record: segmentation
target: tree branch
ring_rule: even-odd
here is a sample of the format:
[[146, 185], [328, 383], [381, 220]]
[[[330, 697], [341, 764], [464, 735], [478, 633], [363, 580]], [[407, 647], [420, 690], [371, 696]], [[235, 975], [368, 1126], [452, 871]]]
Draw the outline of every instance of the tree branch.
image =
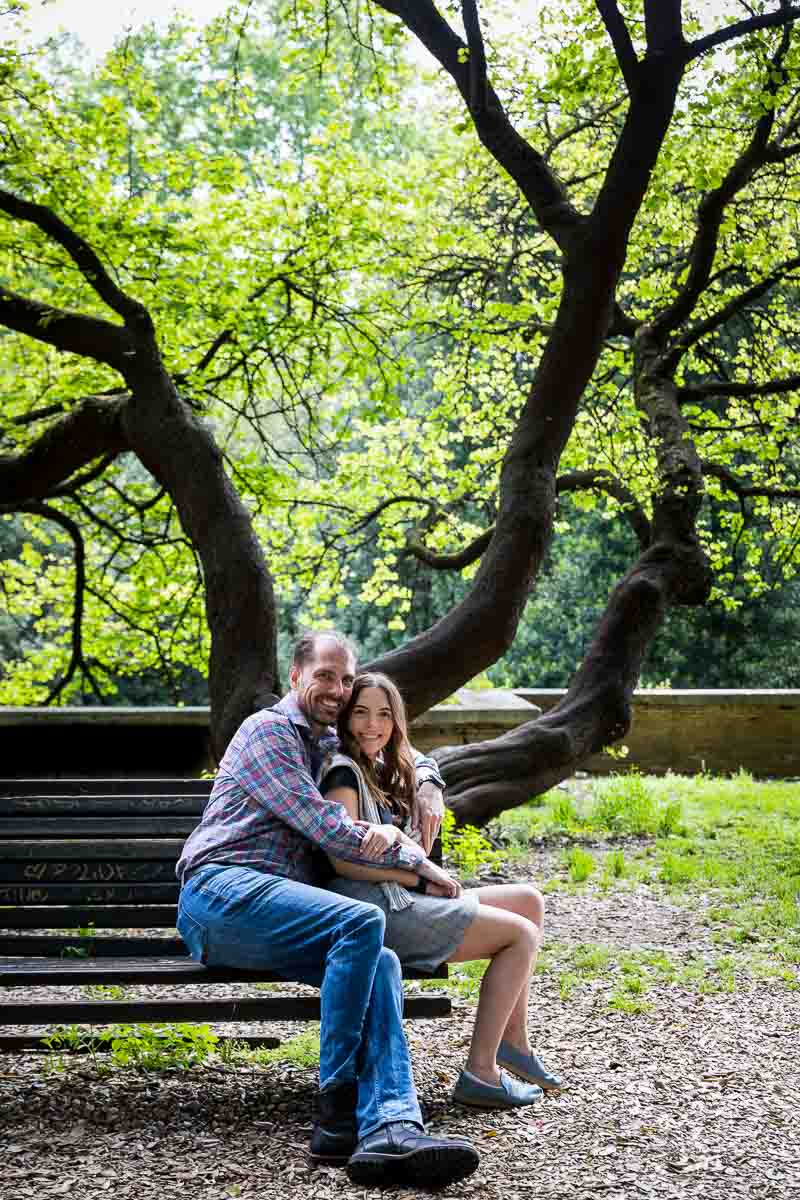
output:
[[720, 309], [690, 328], [675, 341], [665, 357], [665, 364], [669, 370], [674, 371], [685, 351], [707, 334], [723, 325], [733, 316], [761, 297], [790, 272], [800, 266], [800, 254], [794, 258], [787, 261], [765, 278], [736, 296]]
[[47, 206], [27, 201], [12, 193], [0, 189], [0, 210], [13, 218], [33, 224], [65, 250], [78, 268], [81, 274], [103, 301], [124, 320], [124, 324], [151, 327], [149, 315], [142, 304], [128, 296], [113, 280], [90, 245]]
[[645, 0], [644, 10], [646, 39], [648, 55], [664, 56], [673, 54], [678, 46], [682, 49], [685, 43], [682, 28], [682, 0]]
[[124, 328], [103, 319], [63, 310], [20, 295], [0, 286], [0, 324], [52, 346], [58, 350], [92, 358], [122, 373], [131, 364], [136, 348], [130, 333]]
[[475, 31], [475, 17], [468, 11], [475, 8], [475, 0], [464, 0], [465, 21], [471, 21], [472, 38], [478, 54], [478, 61], [475, 67], [470, 63], [471, 50], [443, 18], [432, 0], [373, 0], [378, 7], [398, 17], [410, 32], [416, 36], [454, 80], [468, 108], [481, 142], [518, 185], [543, 229], [563, 248], [568, 244], [585, 219], [572, 205], [564, 188], [545, 160], [514, 128], [490, 82], [486, 78], [478, 96], [474, 95], [475, 80], [480, 77], [482, 40], [479, 28]]
[[431, 551], [416, 539], [408, 541], [405, 547], [406, 551], [421, 562], [435, 570], [457, 570], [462, 569], [480, 558], [488, 546], [494, 533], [493, 525], [480, 534], [470, 543], [460, 551], [448, 554], [437, 554]]
[[628, 92], [632, 93], [637, 84], [638, 61], [628, 28], [615, 0], [596, 0], [596, 4], [613, 46]]
[[782, 394], [800, 390], [800, 374], [758, 384], [754, 383], [732, 382], [708, 383], [681, 387], [678, 391], [678, 399], [681, 404], [716, 396], [749, 397]]
[[779, 11], [750, 18], [735, 22], [686, 45], [685, 59], [687, 63], [718, 46], [763, 29], [778, 27], [800, 19], [800, 7], [782, 4]]
[[556, 481], [556, 495], [577, 491], [592, 490], [601, 491], [617, 500], [620, 504], [622, 513], [628, 521], [643, 551], [647, 550], [652, 540], [652, 533], [650, 523], [636, 498], [621, 482], [608, 472], [601, 470], [572, 471], [558, 477]]
[[85, 564], [85, 546], [79, 526], [70, 517], [49, 505], [41, 503], [33, 503], [19, 507], [18, 511], [32, 514], [53, 521], [66, 531], [73, 542], [75, 567], [75, 580], [71, 640], [71, 655], [67, 670], [58, 683], [53, 686], [44, 701], [44, 705], [50, 705], [71, 681], [80, 666], [99, 699], [101, 694], [83, 655], [82, 636], [82, 623], [84, 608], [84, 596], [86, 583]]
[[71, 412], [52, 425], [18, 455], [0, 455], [0, 503], [6, 511], [15, 511], [21, 505], [53, 495], [79, 470], [101, 457], [110, 460], [129, 448], [123, 431], [121, 416], [128, 397], [104, 400], [93, 397], [84, 401]]
[[745, 483], [726, 467], [709, 461], [703, 460], [702, 465], [703, 473], [718, 479], [741, 500], [746, 498], [759, 497], [775, 500], [800, 500], [800, 488], [787, 488], [771, 487], [767, 485], [754, 485]]
[[[750, 142], [733, 163], [719, 186], [705, 195], [698, 206], [696, 230], [689, 256], [689, 269], [686, 280], [673, 301], [651, 324], [656, 336], [663, 336], [667, 331], [675, 329], [690, 316], [708, 284], [717, 252], [719, 235], [726, 208], [737, 194], [750, 182], [756, 173], [770, 158], [769, 139], [775, 124], [775, 108], [770, 108], [757, 120]], [[763, 87], [769, 95], [776, 96], [780, 83], [780, 69], [790, 45], [791, 31], [788, 25], [784, 30], [780, 45], [770, 61]]]
[[481, 30], [477, 4], [477, 0], [461, 0], [462, 18], [469, 48], [468, 69], [470, 84], [470, 94], [469, 105], [471, 112], [480, 112], [486, 108], [488, 99], [487, 85], [488, 81], [485, 48]]

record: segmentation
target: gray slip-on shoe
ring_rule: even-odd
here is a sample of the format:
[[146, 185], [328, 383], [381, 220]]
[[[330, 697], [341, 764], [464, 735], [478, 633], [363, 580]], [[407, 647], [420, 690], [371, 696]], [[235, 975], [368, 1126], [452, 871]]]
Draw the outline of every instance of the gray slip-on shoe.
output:
[[556, 1090], [562, 1087], [562, 1081], [561, 1077], [550, 1072], [545, 1066], [540, 1058], [533, 1053], [523, 1054], [504, 1040], [501, 1040], [496, 1060], [499, 1067], [503, 1068], [529, 1083], [534, 1084], [545, 1090]]
[[464, 1069], [460, 1075], [453, 1094], [453, 1100], [457, 1103], [473, 1107], [490, 1109], [511, 1108], [533, 1104], [541, 1098], [543, 1094], [541, 1087], [524, 1084], [513, 1079], [504, 1071], [500, 1071], [500, 1085], [496, 1086], [488, 1083]]

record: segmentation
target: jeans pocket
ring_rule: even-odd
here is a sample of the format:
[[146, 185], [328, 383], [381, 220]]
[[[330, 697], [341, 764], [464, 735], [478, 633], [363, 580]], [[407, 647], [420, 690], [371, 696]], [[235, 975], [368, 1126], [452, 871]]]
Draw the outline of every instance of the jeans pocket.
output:
[[181, 907], [177, 915], [176, 927], [182, 939], [186, 945], [193, 959], [203, 964], [207, 964], [208, 954], [208, 930], [206, 926], [197, 921]]

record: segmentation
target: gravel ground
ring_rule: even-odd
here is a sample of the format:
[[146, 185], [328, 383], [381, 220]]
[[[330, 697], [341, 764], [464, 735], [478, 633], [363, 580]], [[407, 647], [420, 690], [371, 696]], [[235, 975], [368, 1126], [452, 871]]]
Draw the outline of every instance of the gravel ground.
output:
[[[464, 1111], [448, 1100], [467, 1046], [474, 1009], [458, 1002], [450, 1019], [412, 1022], [407, 1027], [420, 1094], [432, 1130], [472, 1137], [483, 1157], [477, 1174], [444, 1193], [502, 1199], [588, 1197], [708, 1200], [800, 1200], [800, 1068], [800, 994], [777, 981], [747, 983], [731, 993], [701, 995], [673, 985], [648, 993], [654, 1010], [638, 1017], [607, 1011], [602, 985], [584, 987], [562, 1003], [555, 977], [544, 975], [534, 983], [531, 1011], [532, 1036], [546, 1061], [562, 1071], [567, 1087], [532, 1108], [499, 1114]], [[47, 1200], [51, 1197], [139, 1199], [146, 1196], [200, 1200], [262, 1200], [266, 1196], [354, 1199], [369, 1194], [351, 1186], [342, 1170], [308, 1167], [306, 1156], [316, 1072], [285, 1062], [256, 1067], [213, 1066], [189, 1072], [97, 1074], [86, 1059], [70, 1059], [65, 1073], [53, 1074], [40, 1054], [10, 1054], [0, 1057], [1, 1200]], [[600, 941], [630, 949], [659, 946], [693, 955], [709, 949], [709, 932], [694, 912], [639, 889], [634, 892], [549, 896], [549, 936], [563, 943]], [[284, 1024], [266, 1030], [287, 1038], [305, 1026]], [[47, 989], [11, 989], [32, 999], [46, 999]], [[165, 996], [165, 989], [130, 988], [130, 994]], [[266, 1032], [257, 1028], [225, 1026], [219, 1032]], [[227, 987], [219, 994], [243, 994], [247, 989]], [[397, 1188], [397, 1197], [416, 1194]]]

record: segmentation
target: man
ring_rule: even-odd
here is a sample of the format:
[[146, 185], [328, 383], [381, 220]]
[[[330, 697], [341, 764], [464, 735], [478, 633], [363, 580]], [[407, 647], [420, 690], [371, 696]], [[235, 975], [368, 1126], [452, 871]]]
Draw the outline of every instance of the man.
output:
[[[288, 978], [321, 987], [320, 1090], [310, 1153], [316, 1162], [347, 1162], [348, 1175], [356, 1184], [440, 1186], [471, 1174], [479, 1164], [476, 1151], [465, 1139], [427, 1137], [422, 1124], [402, 1022], [402, 984], [398, 957], [383, 946], [384, 916], [379, 907], [350, 900], [313, 886], [313, 847], [355, 863], [407, 867], [456, 894], [459, 885], [426, 857], [423, 848], [399, 844], [382, 851], [378, 828], [353, 823], [342, 806], [323, 800], [314, 782], [325, 753], [336, 744], [332, 727], [351, 694], [356, 667], [355, 655], [349, 643], [333, 630], [304, 636], [297, 644], [290, 674], [291, 692], [276, 705], [245, 720], [226, 751], [200, 825], [187, 840], [176, 870], [182, 885], [177, 926], [193, 957], [210, 965], [270, 969]], [[435, 789], [422, 820], [429, 839], [439, 821]], [[420, 774], [437, 775], [430, 760], [420, 763]]]

